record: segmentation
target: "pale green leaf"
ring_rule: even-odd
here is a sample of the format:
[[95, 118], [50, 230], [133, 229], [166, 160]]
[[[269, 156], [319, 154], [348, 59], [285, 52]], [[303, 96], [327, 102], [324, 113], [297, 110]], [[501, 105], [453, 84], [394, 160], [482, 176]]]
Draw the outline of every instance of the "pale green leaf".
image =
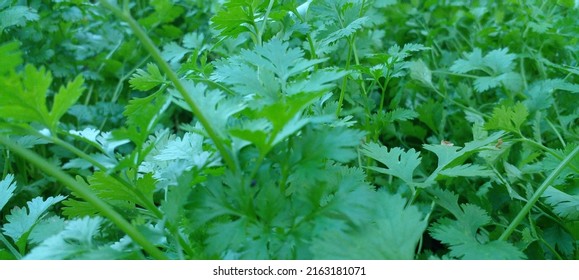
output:
[[543, 194], [547, 203], [554, 207], [553, 209], [555, 213], [561, 217], [572, 220], [579, 219], [579, 195], [571, 195], [552, 187], [548, 187]]
[[389, 151], [387, 147], [384, 147], [375, 143], [369, 143], [364, 145], [363, 146], [361, 152], [365, 155], [374, 159], [386, 165], [387, 169], [374, 167], [367, 167], [373, 170], [386, 174], [392, 175], [400, 178], [410, 185], [414, 184], [413, 177], [414, 171], [421, 162], [420, 153], [412, 149], [407, 152], [398, 147], [392, 148]]
[[350, 231], [331, 231], [323, 232], [313, 243], [312, 250], [316, 259], [372, 259], [409, 260], [414, 258], [416, 247], [426, 227], [427, 223], [422, 214], [417, 207], [412, 205], [408, 206], [406, 200], [398, 195], [391, 195], [384, 191], [376, 192], [376, 214], [373, 222]]
[[166, 82], [165, 78], [164, 78], [156, 64], [150, 62], [147, 66], [147, 70], [139, 69], [132, 75], [129, 81], [131, 87], [138, 90], [145, 91], [152, 89]]
[[478, 176], [485, 177], [490, 177], [494, 176], [494, 172], [486, 167], [479, 165], [466, 164], [447, 168], [442, 170], [439, 174], [446, 176], [453, 177], [457, 177], [461, 176], [466, 177], [474, 177]]
[[6, 174], [8, 175], [1, 181], [0, 182], [0, 211], [1, 211], [8, 201], [14, 194], [15, 188], [16, 190], [16, 182], [14, 182], [14, 175], [10, 174]]
[[30, 232], [31, 230], [38, 222], [49, 208], [53, 205], [65, 199], [65, 197], [60, 195], [55, 197], [48, 197], [45, 201], [41, 197], [37, 197], [27, 202], [27, 207], [16, 207], [12, 209], [10, 213], [6, 218], [7, 223], [2, 227], [3, 233], [9, 236], [16, 242], [22, 237]]
[[68, 83], [66, 87], [61, 87], [57, 93], [54, 98], [54, 103], [51, 110], [50, 114], [50, 119], [53, 126], [57, 124], [58, 120], [65, 114], [70, 107], [76, 103], [85, 89], [83, 85], [84, 81], [83, 76], [77, 76], [73, 81]]
[[58, 259], [62, 260], [69, 259], [114, 259], [122, 257], [123, 253], [116, 250], [112, 249], [112, 244], [99, 244], [99, 242], [95, 242], [103, 223], [103, 218], [99, 217], [83, 217], [85, 218], [68, 221], [64, 229], [56, 235], [46, 239], [39, 245], [32, 249], [24, 258], [26, 260], [53, 260]]

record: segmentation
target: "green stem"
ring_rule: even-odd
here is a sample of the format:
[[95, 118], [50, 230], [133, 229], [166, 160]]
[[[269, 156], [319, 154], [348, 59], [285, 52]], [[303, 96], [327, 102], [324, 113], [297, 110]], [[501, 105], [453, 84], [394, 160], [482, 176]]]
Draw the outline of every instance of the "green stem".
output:
[[0, 233], [0, 240], [17, 259], [22, 259], [22, 256], [16, 248], [6, 239], [4, 235]]
[[225, 144], [217, 132], [210, 124], [209, 120], [203, 113], [200, 107], [195, 102], [189, 94], [187, 90], [175, 72], [171, 68], [167, 62], [163, 59], [160, 52], [150, 38], [133, 17], [129, 14], [128, 10], [123, 11], [105, 0], [101, 0], [100, 3], [114, 13], [119, 18], [127, 23], [146, 49], [150, 54], [158, 65], [165, 73], [191, 109], [193, 113], [204, 128], [216, 147], [219, 151], [228, 167], [234, 172], [238, 169], [232, 154], [230, 153]]
[[[317, 58], [316, 52], [313, 39], [310, 32], [307, 32], [306, 35], [307, 39], [310, 49], [310, 59], [312, 59], [312, 60]], [[292, 13], [299, 19], [301, 23], [307, 24], [307, 23], [304, 17], [302, 17], [297, 10], [297, 7], [294, 6], [292, 10]], [[317, 65], [313, 66], [316, 67], [317, 67]]]
[[511, 223], [499, 238], [499, 240], [504, 241], [508, 239], [515, 229], [522, 221], [539, 199], [545, 191], [552, 183], [557, 177], [567, 166], [575, 157], [579, 152], [579, 145], [568, 155], [561, 162], [557, 167], [547, 178], [541, 185]]
[[274, 2], [274, 0], [270, 0], [267, 8], [265, 13], [263, 17], [263, 22], [259, 31], [260, 40], [262, 40], [261, 38], [263, 35], [265, 31], [267, 23], [267, 20], [272, 9]]
[[[124, 186], [130, 191], [138, 198], [141, 205], [142, 206], [149, 211], [153, 213], [153, 215], [159, 219], [163, 219], [164, 215], [154, 204], [153, 202], [146, 198], [144, 194], [137, 188], [135, 187], [126, 180], [115, 174], [107, 174]], [[56, 144], [72, 152], [79, 157], [85, 159], [96, 167], [103, 171], [108, 170], [104, 166], [82, 151], [78, 149], [74, 146], [56, 137], [50, 137], [46, 139], [49, 139]], [[172, 226], [170, 222], [167, 222], [167, 227], [172, 234], [177, 238], [180, 244], [189, 255], [192, 256], [196, 253], [191, 249], [188, 243], [181, 235], [178, 231], [178, 229]]]
[[[537, 147], [546, 152], [550, 154], [559, 160], [563, 160], [563, 157], [555, 152], [554, 150], [543, 145], [542, 144], [527, 138], [523, 136], [519, 133], [520, 138], [516, 139], [513, 139], [513, 141], [519, 141], [527, 143]], [[579, 173], [579, 168], [572, 164], [570, 164], [570, 168], [572, 169], [577, 173]]]
[[[343, 79], [338, 104], [336, 115], [338, 118], [340, 115], [341, 109], [342, 107], [346, 89], [348, 77], [348, 75], [347, 75], [343, 77]], [[352, 49], [351, 44], [348, 49], [348, 53], [345, 68], [346, 72], [350, 67], [350, 62], [352, 54]]]
[[5, 152], [5, 157], [4, 168], [2, 176], [2, 178], [5, 178], [7, 175], [9, 171], [10, 163], [10, 151], [6, 149]]
[[166, 255], [151, 243], [134, 227], [109, 205], [98, 197], [94, 192], [51, 163], [41, 157], [37, 154], [23, 147], [11, 140], [3, 136], [0, 136], [0, 144], [6, 147], [27, 160], [41, 170], [59, 181], [80, 197], [89, 203], [110, 220], [129, 236], [134, 241], [153, 257], [157, 259], [169, 259]]
[[477, 115], [482, 116], [489, 117], [489, 115], [478, 111], [470, 107], [468, 107], [451, 98], [449, 98], [444, 94], [434, 87], [431, 87], [435, 92], [438, 95], [442, 98], [452, 103], [462, 109], [466, 111], [468, 111]]

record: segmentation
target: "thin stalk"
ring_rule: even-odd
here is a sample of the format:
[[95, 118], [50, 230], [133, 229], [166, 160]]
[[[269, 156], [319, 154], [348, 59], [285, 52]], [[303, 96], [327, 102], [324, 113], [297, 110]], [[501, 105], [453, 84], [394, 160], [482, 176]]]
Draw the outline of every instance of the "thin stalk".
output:
[[[518, 135], [522, 137], [518, 139], [513, 139], [513, 141], [518, 141], [527, 143], [533, 145], [550, 154], [559, 160], [563, 160], [563, 157], [562, 157], [553, 150], [543, 145], [542, 144], [527, 138], [520, 134]], [[570, 164], [570, 168], [574, 170], [577, 173], [579, 173], [579, 168], [572, 164]]]
[[[263, 17], [263, 22], [260, 29], [258, 30], [260, 38], [262, 37], [264, 33], [266, 28], [268, 18], [273, 6], [274, 0], [270, 0], [268, 4], [268, 6], [265, 13]], [[262, 40], [261, 38], [260, 40]]]
[[379, 112], [381, 112], [383, 110], [384, 106], [385, 98], [387, 87], [391, 79], [390, 75], [387, 75], [385, 82], [383, 85], [380, 85], [381, 91], [381, 96], [379, 108]]
[[0, 233], [0, 240], [11, 253], [18, 259], [22, 259], [22, 256], [18, 250], [6, 239], [4, 235]]
[[577, 155], [579, 152], [579, 145], [571, 153], [565, 157], [557, 167], [547, 178], [541, 185], [521, 210], [515, 218], [499, 238], [499, 240], [506, 241], [518, 225], [522, 222], [526, 215], [528, 215], [531, 209], [537, 202], [542, 195], [557, 177]]
[[[316, 59], [317, 57], [316, 53], [313, 39], [311, 36], [310, 32], [307, 32], [306, 34], [307, 40], [309, 44], [310, 50], [310, 59]], [[304, 17], [303, 18], [297, 10], [297, 7], [294, 6], [292, 10], [292, 12], [300, 21], [301, 22], [307, 24], [307, 23]], [[314, 65], [314, 67], [317, 67], [317, 65]]]
[[548, 124], [551, 128], [555, 134], [557, 136], [563, 147], [566, 147], [566, 144], [562, 136], [558, 131], [552, 122], [547, 119], [546, 120]]
[[168, 257], [154, 245], [133, 226], [109, 205], [98, 197], [94, 192], [51, 163], [41, 157], [37, 154], [25, 148], [4, 136], [0, 136], [0, 144], [5, 146], [20, 156], [27, 159], [30, 163], [44, 172], [48, 175], [53, 177], [90, 204], [104, 216], [110, 220], [130, 237], [134, 241], [138, 244], [148, 253], [154, 258], [159, 259], [168, 259]]
[[7, 175], [9, 171], [10, 161], [10, 152], [7, 148], [5, 151], [5, 157], [4, 168], [2, 176], [2, 178], [5, 178]]
[[[338, 104], [337, 110], [336, 112], [336, 116], [339, 117], [343, 103], [348, 77], [348, 75], [347, 75], [343, 77], [343, 78]], [[352, 54], [352, 49], [351, 44], [348, 49], [348, 53], [347, 58], [345, 69], [349, 71], [350, 66], [350, 62]]]
[[441, 92], [436, 88], [435, 87], [431, 87], [435, 92], [438, 95], [442, 98], [452, 103], [456, 106], [457, 106], [466, 111], [469, 111], [480, 116], [490, 117], [489, 116], [489, 115], [478, 111], [470, 107], [468, 107], [451, 98], [450, 98]]
[[[141, 205], [142, 206], [149, 211], [152, 212], [155, 217], [159, 219], [163, 219], [164, 215], [154, 204], [154, 203], [147, 199], [143, 193], [138, 189], [131, 184], [126, 180], [115, 174], [107, 174], [125, 187], [134, 194], [138, 198]], [[72, 152], [80, 158], [82, 158], [86, 160], [101, 170], [108, 170], [104, 166], [82, 151], [78, 149], [74, 146], [56, 137], [50, 137], [46, 139], [52, 140], [56, 144]], [[193, 257], [194, 253], [188, 243], [181, 235], [176, 228], [172, 226], [170, 222], [167, 222], [167, 227], [172, 234], [177, 237], [180, 244], [189, 255]]]
[[214, 128], [210, 124], [209, 120], [203, 113], [200, 107], [195, 102], [189, 94], [187, 90], [175, 72], [171, 68], [167, 62], [163, 59], [160, 52], [147, 34], [130, 14], [128, 10], [122, 10], [105, 0], [101, 0], [100, 3], [114, 13], [119, 18], [127, 23], [149, 53], [161, 69], [165, 73], [191, 109], [191, 110], [201, 124], [205, 129], [208, 135], [214, 143], [216, 147], [219, 151], [228, 167], [234, 172], [238, 170], [236, 162], [222, 139]]

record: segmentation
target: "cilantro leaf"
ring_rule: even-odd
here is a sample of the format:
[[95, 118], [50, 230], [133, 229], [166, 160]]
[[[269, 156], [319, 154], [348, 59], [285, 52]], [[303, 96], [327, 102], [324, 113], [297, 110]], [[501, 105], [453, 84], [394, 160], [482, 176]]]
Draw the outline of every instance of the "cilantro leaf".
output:
[[453, 72], [461, 74], [473, 71], [481, 71], [487, 75], [475, 77], [474, 85], [477, 92], [482, 92], [502, 85], [514, 91], [522, 89], [522, 79], [519, 73], [513, 72], [515, 55], [513, 54], [509, 54], [507, 48], [493, 50], [483, 57], [482, 52], [479, 48], [476, 48], [470, 53], [465, 54], [465, 59], [457, 59], [449, 69]]
[[152, 63], [148, 63], [146, 71], [142, 69], [137, 69], [135, 73], [134, 73], [129, 81], [131, 87], [138, 90], [145, 91], [152, 89], [162, 84], [166, 83], [165, 77], [161, 73], [159, 69], [156, 64]]
[[211, 167], [220, 165], [220, 158], [216, 155], [214, 151], [208, 151], [203, 148], [205, 138], [201, 135], [187, 132], [181, 138], [173, 134], [165, 134], [158, 138], [151, 138], [148, 144], [153, 146], [138, 169], [141, 174], [150, 174], [156, 181], [157, 188], [162, 188], [168, 186], [173, 186], [178, 184], [178, 180], [183, 172], [193, 169], [201, 170], [206, 167]]
[[127, 121], [128, 127], [120, 130], [116, 132], [117, 138], [121, 139], [125, 138], [129, 139], [138, 146], [142, 145], [153, 130], [164, 112], [170, 104], [170, 98], [160, 91], [156, 93], [142, 98], [135, 98], [129, 101], [129, 103], [125, 108], [123, 115], [127, 117]]
[[505, 241], [496, 240], [490, 241], [480, 241], [486, 239], [481, 236], [479, 229], [483, 226], [489, 224], [491, 220], [486, 211], [473, 204], [468, 204], [458, 205], [458, 196], [449, 191], [437, 189], [431, 189], [430, 191], [434, 196], [439, 205], [451, 212], [455, 219], [441, 218], [429, 228], [431, 236], [450, 247], [450, 251], [449, 255], [456, 258], [481, 260], [486, 259], [521, 259], [526, 256], [517, 248], [511, 244]]
[[84, 81], [83, 76], [77, 76], [73, 81], [68, 83], [67, 87], [61, 87], [57, 93], [54, 98], [54, 103], [49, 114], [50, 123], [51, 127], [55, 127], [60, 118], [67, 112], [70, 107], [76, 103], [85, 89], [83, 85]]
[[37, 122], [43, 124], [49, 129], [54, 130], [60, 119], [72, 105], [74, 105], [84, 90], [83, 84], [84, 80], [82, 76], [78, 76], [65, 87], [61, 86], [53, 100], [53, 105], [51, 111], [48, 110], [46, 97], [53, 79], [51, 73], [44, 68], [37, 69], [31, 65], [25, 65], [23, 73], [14, 74], [9, 78], [0, 79], [0, 84], [5, 90], [0, 93], [0, 109], [7, 114], [1, 117], [15, 121], [26, 122]]
[[427, 223], [417, 206], [407, 205], [407, 200], [398, 195], [391, 195], [384, 191], [380, 191], [374, 194], [377, 203], [376, 212], [372, 222], [348, 231], [337, 231], [329, 230], [321, 234], [314, 242], [312, 248], [315, 258], [320, 259], [413, 259], [416, 246], [426, 227]]
[[365, 155], [374, 159], [384, 164], [388, 169], [373, 167], [367, 167], [378, 172], [398, 177], [410, 185], [414, 185], [413, 175], [414, 171], [421, 163], [420, 153], [412, 149], [406, 152], [397, 147], [389, 149], [374, 143], [369, 143], [364, 145], [363, 146], [361, 152]]
[[13, 208], [10, 213], [6, 218], [7, 223], [3, 225], [2, 229], [4, 233], [12, 238], [17, 243], [22, 237], [26, 237], [43, 216], [44, 213], [53, 205], [65, 199], [65, 197], [60, 195], [55, 197], [48, 197], [45, 201], [41, 197], [37, 197], [27, 202], [27, 208], [23, 207], [22, 208], [18, 207]]
[[263, 17], [269, 1], [259, 0], [227, 0], [211, 19], [211, 27], [219, 31], [219, 36], [230, 36], [234, 38], [244, 32], [250, 32], [257, 35], [258, 30], [255, 29], [257, 21], [268, 20], [261, 17]]
[[22, 64], [23, 60], [22, 59], [22, 53], [19, 49], [20, 44], [17, 42], [12, 42], [8, 43], [0, 44], [0, 61], [2, 61], [3, 65], [0, 69], [0, 76], [15, 70], [16, 67]]
[[[433, 181], [445, 169], [449, 168], [453, 164], [462, 163], [468, 155], [490, 148], [489, 145], [496, 143], [499, 138], [503, 137], [504, 132], [497, 132], [483, 139], [475, 140], [466, 143], [464, 147], [443, 145], [433, 145], [429, 144], [423, 145], [424, 148], [436, 154], [438, 161], [437, 168], [426, 181]], [[475, 176], [492, 175], [486, 170], [479, 167], [472, 167], [462, 166], [460, 167], [455, 167], [447, 172], [455, 176]], [[471, 175], [469, 171], [477, 171]]]
[[475, 176], [490, 177], [494, 176], [493, 171], [483, 166], [479, 165], [467, 164], [460, 165], [453, 167], [447, 168], [441, 171], [439, 174], [450, 177], [465, 176], [473, 177]]
[[164, 60], [165, 60], [171, 63], [172, 64], [177, 63], [188, 53], [192, 51], [190, 50], [182, 47], [176, 43], [174, 42], [170, 42], [163, 47], [163, 50], [161, 54]]
[[485, 127], [487, 129], [498, 129], [516, 133], [521, 134], [520, 130], [521, 126], [526, 120], [528, 116], [528, 111], [524, 104], [519, 102], [513, 106], [509, 107], [503, 106], [494, 108], [493, 113], [490, 119], [486, 122]]
[[[77, 181], [86, 185], [100, 198], [119, 209], [131, 210], [135, 204], [140, 205], [145, 205], [146, 201], [142, 201], [141, 196], [137, 196], [135, 192], [140, 192], [144, 198], [152, 202], [152, 196], [155, 189], [155, 185], [151, 175], [147, 175], [137, 179], [134, 185], [134, 189], [129, 188], [103, 171], [98, 171], [88, 178], [88, 184], [78, 176]], [[63, 202], [64, 207], [63, 212], [66, 215], [72, 217], [81, 217], [85, 215], [94, 215], [100, 213], [86, 202], [73, 199], [69, 199]]]
[[29, 235], [28, 239], [30, 243], [36, 245], [41, 243], [45, 240], [61, 232], [65, 228], [66, 222], [63, 218], [56, 216], [52, 216], [45, 219], [42, 219], [32, 230]]
[[[229, 120], [231, 116], [241, 111], [246, 107], [245, 102], [235, 98], [227, 98], [224, 93], [219, 90], [209, 90], [207, 86], [203, 84], [197, 84], [188, 80], [184, 80], [183, 84], [190, 96], [202, 111], [212, 127], [221, 137], [226, 138], [226, 134]], [[189, 105], [184, 101], [179, 92], [174, 89], [170, 89], [169, 91], [172, 97], [172, 101], [184, 109], [191, 111]]]
[[572, 220], [579, 219], [579, 195], [571, 195], [552, 187], [548, 187], [543, 194], [546, 202], [554, 207], [554, 212], [561, 217]]
[[14, 181], [14, 175], [10, 174], [6, 174], [8, 175], [1, 181], [0, 182], [0, 211], [1, 211], [8, 201], [14, 194], [14, 192], [16, 188], [16, 184]]
[[543, 233], [546, 242], [548, 242], [553, 248], [557, 248], [561, 252], [562, 252], [564, 256], [568, 258], [572, 258], [576, 245], [575, 246], [576, 241], [565, 229], [557, 225], [553, 225], [545, 229]]
[[27, 121], [48, 124], [49, 122], [48, 110], [45, 102], [46, 94], [52, 81], [52, 75], [44, 68], [36, 69], [34, 66], [26, 65], [23, 73], [15, 77], [17, 81], [0, 80], [0, 85], [4, 90], [0, 92], [0, 110], [4, 113], [2, 118], [8, 118], [19, 121]]
[[569, 83], [561, 79], [550, 79], [544, 80], [537, 81], [531, 84], [527, 90], [525, 90], [525, 94], [529, 97], [522, 103], [527, 107], [530, 112], [534, 112], [538, 110], [543, 110], [551, 107], [554, 103], [554, 97], [553, 95], [556, 90], [566, 91], [574, 93], [579, 93], [579, 85], [575, 84]]
[[113, 243], [103, 244], [100, 242], [95, 242], [103, 224], [103, 218], [99, 217], [83, 217], [85, 218], [72, 220], [68, 222], [63, 230], [57, 234], [44, 240], [41, 244], [32, 249], [24, 258], [26, 260], [40, 260], [63, 259], [115, 259], [122, 258], [125, 254], [112, 248]]
[[39, 20], [39, 16], [35, 10], [29, 7], [25, 6], [12, 6], [0, 12], [0, 17], [3, 21], [0, 21], [0, 34], [2, 34], [6, 28], [14, 26], [23, 26], [29, 21], [35, 21]]

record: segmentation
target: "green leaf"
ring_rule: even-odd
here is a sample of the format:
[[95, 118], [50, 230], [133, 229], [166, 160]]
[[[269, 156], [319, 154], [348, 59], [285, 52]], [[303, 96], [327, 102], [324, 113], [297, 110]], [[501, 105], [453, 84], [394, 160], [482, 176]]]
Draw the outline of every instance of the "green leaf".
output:
[[360, 17], [348, 23], [348, 25], [333, 32], [321, 40], [320, 44], [322, 49], [326, 48], [330, 45], [341, 39], [349, 36], [362, 29], [364, 25], [369, 21], [369, 17]]
[[554, 248], [558, 249], [567, 258], [572, 258], [574, 252], [576, 247], [574, 238], [567, 232], [561, 227], [557, 225], [553, 225], [545, 229], [543, 233], [546, 242], [548, 242]]
[[[483, 139], [476, 140], [466, 143], [464, 147], [444, 145], [430, 145], [432, 144], [423, 145], [424, 148], [435, 153], [438, 159], [438, 163], [436, 169], [427, 180], [428, 181], [434, 180], [440, 173], [444, 169], [449, 167], [453, 164], [460, 164], [468, 156], [474, 153], [488, 149], [493, 149], [499, 138], [504, 137], [504, 132], [497, 132]], [[450, 171], [450, 173], [457, 176], [456, 172], [466, 168], [464, 166]], [[473, 176], [466, 172], [465, 172], [460, 174], [462, 176]], [[480, 176], [480, 172], [486, 172], [479, 169], [477, 172], [479, 175], [473, 175], [476, 176]], [[472, 167], [470, 167], [473, 172]]]
[[6, 218], [7, 223], [3, 225], [2, 229], [5, 235], [10, 236], [16, 243], [23, 237], [25, 237], [42, 218], [44, 213], [53, 205], [65, 199], [65, 197], [60, 195], [55, 197], [48, 197], [45, 201], [41, 197], [37, 197], [27, 202], [27, 208], [23, 207], [22, 208], [18, 207], [13, 208], [10, 213]]
[[411, 78], [420, 82], [424, 85], [432, 88], [434, 87], [432, 83], [432, 74], [430, 70], [426, 64], [421, 60], [420, 60], [412, 62], [409, 66]]
[[519, 102], [513, 106], [509, 107], [503, 106], [494, 108], [493, 113], [491, 117], [485, 125], [485, 129], [490, 129], [488, 130], [496, 129], [503, 130], [520, 134], [520, 130], [521, 126], [526, 120], [528, 116], [528, 111], [524, 104]]
[[463, 164], [465, 165], [461, 165], [444, 169], [439, 174], [446, 176], [453, 177], [463, 176], [468, 177], [482, 176], [483, 177], [490, 177], [494, 176], [494, 172], [491, 170], [483, 166], [477, 165], [467, 164]]
[[77, 76], [73, 81], [68, 83], [66, 87], [61, 87], [57, 93], [54, 98], [54, 103], [51, 110], [49, 114], [51, 122], [51, 127], [55, 127], [59, 120], [68, 110], [71, 106], [75, 104], [80, 97], [85, 88], [83, 87], [84, 80], [81, 76]]
[[520, 250], [508, 242], [496, 240], [490, 241], [480, 241], [485, 239], [480, 236], [479, 229], [483, 226], [489, 224], [491, 220], [486, 211], [475, 205], [469, 204], [458, 205], [458, 196], [449, 191], [437, 189], [431, 189], [430, 191], [435, 197], [435, 201], [441, 206], [450, 211], [455, 218], [454, 220], [445, 217], [440, 219], [434, 224], [429, 229], [431, 236], [450, 247], [449, 256], [462, 259], [487, 260], [512, 259], [522, 259], [526, 257]]
[[101, 229], [103, 222], [103, 218], [99, 217], [83, 217], [85, 218], [72, 220], [67, 223], [63, 231], [45, 240], [39, 245], [32, 249], [29, 254], [24, 257], [25, 260], [52, 260], [59, 259], [63, 260], [68, 259], [115, 259], [120, 258], [125, 254], [112, 248], [112, 244], [101, 244], [95, 241]]
[[129, 101], [129, 103], [125, 108], [123, 115], [127, 117], [128, 128], [118, 138], [128, 138], [138, 146], [142, 145], [150, 133], [154, 130], [155, 126], [159, 121], [164, 112], [170, 104], [170, 100], [167, 95], [162, 94], [161, 92], [158, 92], [149, 96], [141, 98], [135, 98]]
[[14, 26], [25, 26], [27, 22], [32, 21], [37, 21], [39, 18], [39, 16], [35, 10], [29, 7], [25, 6], [12, 6], [0, 12], [0, 19], [2, 19], [0, 22], [0, 34], [4, 32], [5, 29]]
[[307, 129], [303, 132], [303, 138], [299, 141], [305, 145], [296, 146], [296, 153], [301, 153], [302, 157], [302, 160], [315, 159], [328, 159], [346, 163], [355, 158], [356, 156], [355, 146], [356, 148], [365, 134], [361, 131], [341, 127], [337, 127], [332, 129], [317, 130]]
[[[154, 181], [152, 175], [148, 174], [136, 180], [134, 190], [123, 184], [103, 171], [98, 171], [88, 178], [88, 182], [87, 186], [100, 198], [119, 209], [129, 210], [134, 209], [135, 204], [143, 206], [146, 202], [134, 193], [139, 192], [152, 203], [152, 196], [155, 189]], [[63, 212], [66, 215], [72, 217], [81, 217], [85, 215], [94, 215], [99, 213], [91, 205], [81, 201], [77, 201], [72, 199], [63, 202], [64, 207]], [[86, 185], [81, 178], [77, 177], [77, 181], [81, 182]]]
[[174, 42], [170, 42], [164, 46], [161, 55], [163, 59], [171, 63], [177, 63], [188, 53], [192, 51], [190, 50], [182, 47], [176, 43]]
[[3, 113], [2, 118], [25, 122], [30, 121], [34, 121], [48, 125], [49, 121], [48, 110], [45, 102], [47, 92], [52, 81], [52, 75], [43, 68], [38, 69], [28, 64], [24, 69], [24, 73], [17, 76], [13, 76], [10, 80], [0, 80], [0, 87], [4, 89], [0, 93], [0, 109]]
[[263, 14], [267, 1], [259, 0], [228, 0], [223, 5], [211, 19], [211, 27], [219, 31], [219, 36], [230, 36], [235, 38], [240, 34], [248, 31], [255, 34], [258, 32], [253, 27], [258, 18]]
[[[252, 50], [242, 50], [241, 55], [233, 56], [226, 60], [221, 60], [216, 63], [216, 68], [211, 77], [216, 81], [231, 85], [232, 89], [248, 100], [260, 101], [249, 106], [258, 107], [272, 104], [284, 99], [285, 96], [306, 93], [318, 94], [331, 88], [331, 82], [342, 77], [347, 73], [342, 71], [328, 70], [315, 71], [308, 77], [302, 74], [311, 72], [313, 66], [326, 60], [324, 59], [308, 60], [304, 58], [304, 51], [298, 48], [290, 48], [288, 43], [273, 39]], [[297, 76], [302, 79], [293, 80]]]
[[508, 48], [502, 48], [504, 49], [499, 49], [491, 51], [484, 57], [483, 62], [485, 66], [490, 68], [495, 73], [505, 73], [511, 70], [514, 66], [514, 60], [516, 57], [516, 55], [508, 53]]
[[440, 128], [440, 124], [445, 114], [444, 109], [445, 108], [443, 104], [430, 99], [422, 104], [416, 109], [419, 115], [418, 119], [425, 124], [431, 129], [435, 132], [439, 133]]
[[161, 73], [159, 69], [156, 64], [152, 63], [148, 63], [146, 71], [142, 69], [137, 69], [135, 73], [131, 77], [129, 81], [132, 88], [143, 91], [147, 91], [156, 87], [162, 84], [166, 83], [165, 77]]
[[579, 219], [579, 195], [570, 195], [555, 188], [551, 187], [548, 187], [543, 194], [547, 203], [554, 207], [553, 209], [556, 214], [563, 218], [572, 220]]
[[482, 56], [482, 52], [479, 48], [475, 48], [471, 53], [465, 53], [465, 59], [459, 59], [455, 61], [449, 70], [456, 73], [466, 73], [475, 70], [481, 70], [484, 65], [484, 61]]
[[139, 167], [139, 173], [151, 175], [157, 181], [158, 189], [169, 185], [177, 185], [179, 179], [183, 172], [193, 169], [200, 170], [206, 167], [220, 166], [220, 158], [216, 155], [214, 151], [208, 151], [203, 148], [205, 138], [198, 134], [186, 132], [181, 138], [173, 134], [169, 135], [167, 134], [156, 139], [151, 138], [148, 144], [154, 145]]
[[537, 81], [530, 85], [528, 89], [524, 92], [528, 97], [523, 103], [531, 113], [538, 110], [543, 110], [549, 108], [553, 105], [554, 101], [554, 97], [553, 95], [556, 90], [566, 91], [574, 93], [579, 93], [579, 85], [566, 82], [561, 79], [550, 79], [544, 80]]
[[13, 42], [5, 43], [0, 45], [0, 61], [2, 61], [2, 67], [0, 67], [0, 75], [4, 75], [11, 72], [15, 71], [17, 66], [21, 65], [23, 61], [22, 58], [22, 53], [19, 49], [21, 44], [15, 41]]
[[396, 108], [395, 110], [389, 111], [385, 114], [385, 121], [389, 123], [391, 122], [398, 121], [403, 121], [410, 120], [414, 119], [419, 116], [417, 112], [413, 110], [401, 108]]
[[420, 153], [412, 149], [406, 152], [397, 147], [389, 149], [387, 148], [375, 143], [369, 143], [362, 146], [361, 152], [365, 155], [374, 159], [384, 164], [388, 169], [373, 167], [367, 167], [378, 172], [398, 177], [410, 185], [414, 185], [413, 175], [414, 171], [421, 163]]
[[398, 195], [391, 195], [384, 191], [380, 191], [374, 194], [376, 201], [376, 211], [372, 218], [373, 222], [351, 230], [345, 231], [326, 231], [313, 241], [312, 250], [316, 259], [375, 259], [406, 260], [413, 259], [416, 247], [427, 225], [423, 215], [416, 206], [407, 205], [407, 200]]
[[10, 174], [7, 174], [5, 178], [1, 181], [0, 182], [0, 211], [1, 211], [8, 201], [14, 194], [14, 192], [16, 188], [16, 182], [14, 182], [14, 175]]
[[45, 240], [61, 232], [65, 228], [66, 222], [63, 218], [57, 216], [53, 216], [42, 220], [32, 229], [28, 238], [31, 244], [37, 245], [41, 243]]
[[450, 70], [456, 73], [466, 73], [475, 70], [489, 70], [493, 74], [499, 74], [509, 72], [514, 66], [514, 60], [517, 56], [513, 54], [509, 54], [507, 48], [490, 51], [486, 56], [482, 57], [482, 51], [476, 47], [473, 52], [465, 54], [465, 59], [457, 59], [450, 68]]
[[[219, 90], [209, 90], [207, 86], [203, 84], [197, 84], [188, 80], [184, 80], [183, 84], [187, 91], [187, 92], [201, 110], [213, 129], [223, 138], [227, 137], [226, 130], [230, 117], [244, 109], [246, 105], [243, 101], [233, 98], [226, 98], [225, 94]], [[173, 89], [168, 90], [172, 96], [173, 102], [185, 109], [191, 111], [191, 109], [187, 103], [183, 100], [179, 92]]]
[[522, 89], [523, 83], [521, 76], [517, 73], [512, 71], [514, 67], [514, 60], [517, 56], [513, 54], [509, 54], [507, 48], [494, 50], [488, 53], [486, 56], [482, 57], [482, 51], [476, 47], [473, 52], [465, 54], [465, 59], [457, 59], [450, 68], [451, 71], [460, 74], [475, 71], [482, 71], [486, 75], [475, 78], [474, 84], [476, 92], [481, 92], [503, 85], [507, 88], [514, 91], [518, 91]]
[[52, 130], [55, 128], [59, 120], [73, 104], [74, 105], [84, 90], [83, 84], [84, 80], [82, 76], [78, 76], [65, 87], [61, 87], [55, 96], [51, 112], [48, 111], [46, 99], [52, 80], [52, 74], [43, 68], [37, 69], [30, 65], [25, 65], [24, 72], [4, 79], [0, 79], [0, 84], [5, 90], [0, 93], [0, 109], [6, 114], [1, 117], [23, 122], [38, 122], [43, 124]]

